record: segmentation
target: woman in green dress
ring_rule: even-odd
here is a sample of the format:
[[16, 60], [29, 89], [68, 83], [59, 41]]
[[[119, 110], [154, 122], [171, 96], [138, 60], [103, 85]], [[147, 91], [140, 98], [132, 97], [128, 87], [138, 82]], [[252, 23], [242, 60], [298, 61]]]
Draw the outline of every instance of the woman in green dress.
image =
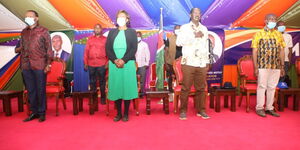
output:
[[[138, 93], [136, 71], [135, 58], [135, 54], [137, 50], [137, 37], [135, 29], [128, 28], [130, 18], [127, 12], [123, 10], [117, 12], [117, 20], [118, 28], [111, 30], [108, 35], [106, 45], [106, 53], [109, 60], [108, 75], [108, 99], [115, 102], [117, 109], [117, 114], [113, 121], [117, 121], [116, 122], [122, 119], [124, 122], [128, 121], [128, 115], [130, 100], [138, 98]], [[124, 111], [124, 115], [122, 115], [122, 99], [124, 102], [125, 107]]]

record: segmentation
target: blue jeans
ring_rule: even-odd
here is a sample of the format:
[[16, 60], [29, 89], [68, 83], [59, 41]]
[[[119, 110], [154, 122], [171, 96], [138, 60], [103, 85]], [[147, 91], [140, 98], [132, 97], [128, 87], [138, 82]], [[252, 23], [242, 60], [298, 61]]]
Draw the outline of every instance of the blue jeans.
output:
[[39, 70], [25, 69], [21, 71], [24, 79], [26, 89], [28, 92], [28, 97], [30, 104], [30, 108], [33, 114], [45, 115], [46, 107], [46, 75], [44, 72], [44, 70]]
[[106, 98], [105, 88], [106, 84], [106, 78], [105, 80], [106, 71], [105, 66], [98, 67], [94, 67], [88, 66], [90, 82], [90, 90], [92, 91], [96, 91], [97, 89], [97, 80], [99, 80], [100, 84], [101, 99], [102, 99]]

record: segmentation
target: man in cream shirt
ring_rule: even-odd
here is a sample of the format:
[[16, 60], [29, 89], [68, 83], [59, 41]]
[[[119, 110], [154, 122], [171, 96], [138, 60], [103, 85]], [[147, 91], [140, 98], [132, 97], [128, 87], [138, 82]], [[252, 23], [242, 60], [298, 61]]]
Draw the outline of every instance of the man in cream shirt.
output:
[[181, 92], [180, 120], [186, 120], [187, 118], [186, 114], [188, 102], [188, 96], [192, 85], [194, 85], [196, 91], [195, 94], [195, 99], [197, 112], [197, 116], [201, 117], [205, 119], [211, 118], [206, 114], [205, 103], [205, 90], [207, 83], [206, 79], [207, 75], [209, 59], [208, 34], [207, 28], [200, 23], [201, 12], [199, 8], [192, 8], [190, 14], [190, 23], [181, 26], [179, 34], [176, 43], [178, 46], [182, 46], [182, 61], [181, 59], [183, 78]]

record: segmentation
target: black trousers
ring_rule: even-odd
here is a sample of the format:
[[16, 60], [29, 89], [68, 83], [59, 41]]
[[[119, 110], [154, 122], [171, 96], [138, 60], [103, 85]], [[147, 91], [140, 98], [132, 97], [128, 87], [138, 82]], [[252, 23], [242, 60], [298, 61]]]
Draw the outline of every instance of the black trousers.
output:
[[173, 93], [174, 92], [173, 87], [173, 81], [172, 83], [173, 79], [173, 75], [175, 75], [173, 68], [173, 65], [169, 64], [166, 64], [166, 73], [168, 80], [168, 88], [169, 92]]
[[[116, 99], [115, 104], [117, 108], [117, 115], [123, 116], [122, 115], [122, 100], [120, 99], [118, 100], [117, 101]], [[128, 116], [130, 103], [131, 100], [124, 100], [124, 115], [127, 116]]]
[[22, 74], [24, 79], [23, 81], [25, 82], [25, 86], [28, 92], [28, 97], [30, 104], [30, 108], [33, 114], [45, 115], [46, 107], [46, 75], [44, 72], [44, 70], [33, 70], [31, 69], [25, 70], [26, 69], [22, 70]]
[[101, 99], [107, 98], [106, 97], [105, 89], [106, 83], [106, 78], [105, 80], [106, 71], [105, 66], [98, 67], [94, 67], [88, 66], [90, 82], [90, 90], [92, 91], [96, 91], [97, 89], [97, 82], [99, 79], [100, 85]]

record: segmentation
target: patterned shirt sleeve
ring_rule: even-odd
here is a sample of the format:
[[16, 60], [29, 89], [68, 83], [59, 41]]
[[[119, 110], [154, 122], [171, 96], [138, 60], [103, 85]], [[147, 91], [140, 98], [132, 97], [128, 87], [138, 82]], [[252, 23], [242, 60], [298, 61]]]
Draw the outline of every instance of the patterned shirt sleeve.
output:
[[251, 47], [254, 48], [258, 48], [259, 38], [258, 33], [256, 33], [253, 37]]
[[283, 36], [280, 32], [278, 35], [278, 39], [279, 47], [282, 48], [282, 49], [286, 47], [286, 43], [284, 41]]

